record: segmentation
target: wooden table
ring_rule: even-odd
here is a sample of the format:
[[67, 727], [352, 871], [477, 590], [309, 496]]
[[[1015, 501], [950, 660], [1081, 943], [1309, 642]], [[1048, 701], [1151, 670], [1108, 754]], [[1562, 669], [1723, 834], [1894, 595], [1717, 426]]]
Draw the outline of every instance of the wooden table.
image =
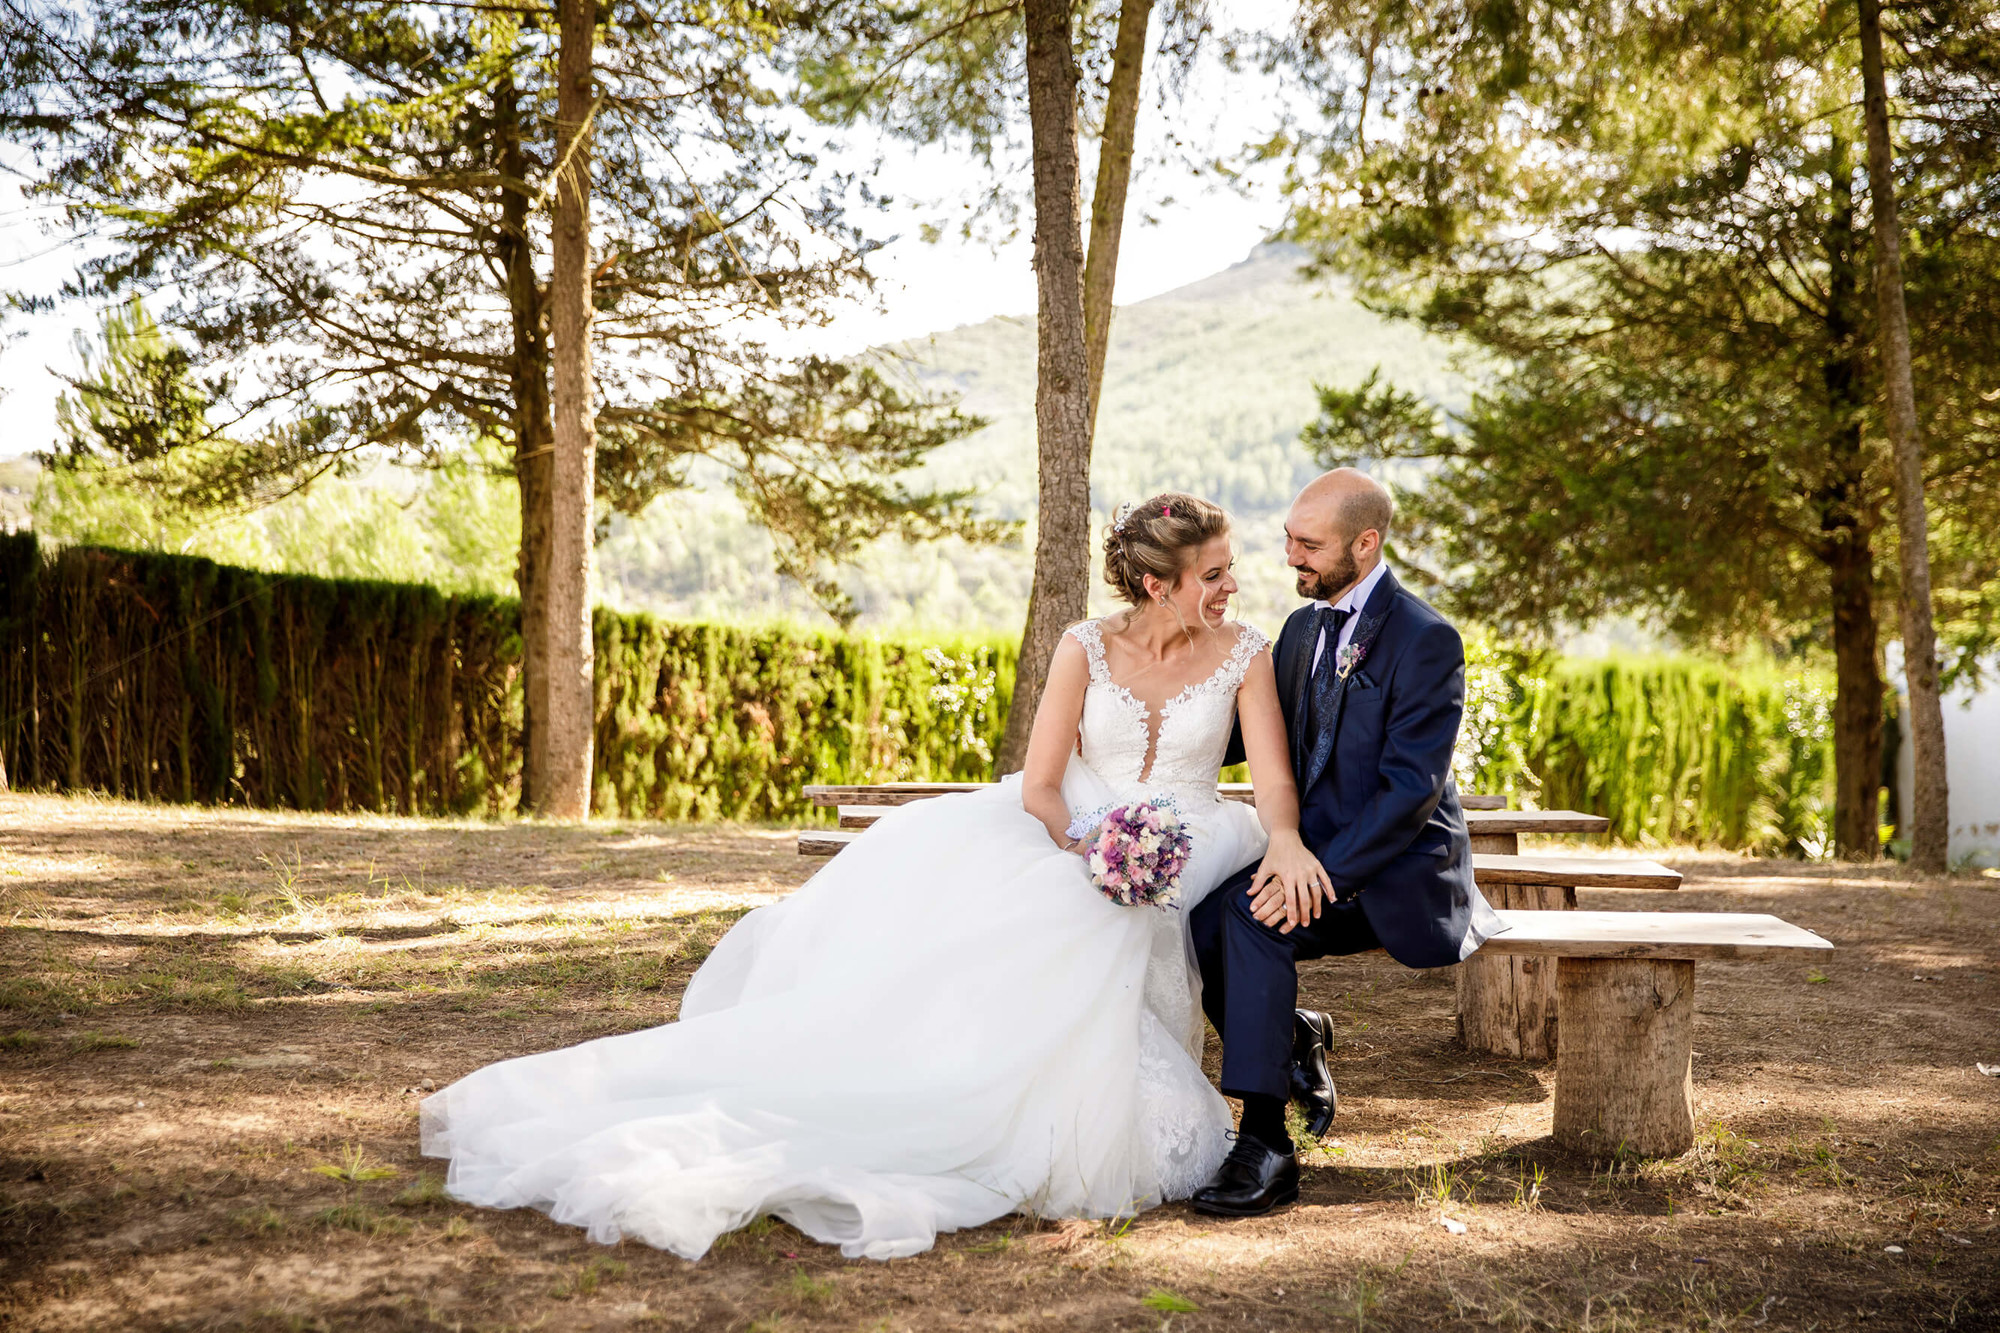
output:
[[1758, 914], [1507, 910], [1499, 913], [1508, 929], [1487, 942], [1475, 957], [1554, 958], [1562, 1026], [1554, 1101], [1554, 1136], [1564, 1146], [1606, 1157], [1622, 1152], [1671, 1157], [1687, 1150], [1694, 1142], [1691, 1062], [1696, 960], [1708, 959], [1769, 959], [1820, 953], [1834, 948], [1827, 940], [1773, 916]]

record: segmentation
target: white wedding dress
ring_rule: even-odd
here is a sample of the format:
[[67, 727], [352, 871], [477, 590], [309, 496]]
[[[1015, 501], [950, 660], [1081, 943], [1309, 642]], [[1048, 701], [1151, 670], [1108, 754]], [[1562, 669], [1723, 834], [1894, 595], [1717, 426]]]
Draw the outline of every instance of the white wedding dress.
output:
[[852, 1257], [895, 1258], [929, 1249], [938, 1231], [974, 1226], [1018, 1210], [1044, 1216], [1114, 1217], [1192, 1193], [1222, 1162], [1231, 1115], [1199, 1065], [1203, 1022], [1186, 937], [1187, 911], [1227, 875], [1262, 855], [1266, 839], [1250, 807], [1219, 799], [1215, 784], [1245, 670], [1269, 640], [1243, 625], [1223, 666], [1160, 708], [1156, 739], [1146, 706], [1109, 678], [1097, 621], [1069, 630], [1087, 651], [1091, 679], [1063, 794], [1074, 816], [1140, 797], [1172, 797], [1192, 835], [1180, 911], [1114, 905], [1090, 884], [1080, 857], [1061, 852], [1020, 802], [1019, 781], [894, 808], [788, 899], [746, 914], [690, 981], [677, 1022], [485, 1067], [423, 1101], [422, 1152], [450, 1159], [446, 1190], [457, 1199], [494, 1208], [533, 1206], [607, 1244], [627, 1235], [693, 1260], [721, 1235], [768, 1212]]

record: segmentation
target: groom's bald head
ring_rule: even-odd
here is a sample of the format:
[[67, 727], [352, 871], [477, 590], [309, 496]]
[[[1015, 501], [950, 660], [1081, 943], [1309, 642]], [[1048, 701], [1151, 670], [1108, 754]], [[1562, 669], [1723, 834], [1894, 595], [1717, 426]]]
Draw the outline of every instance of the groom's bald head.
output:
[[1388, 534], [1394, 517], [1394, 502], [1386, 487], [1354, 468], [1339, 468], [1316, 477], [1297, 495], [1285, 522], [1288, 561], [1298, 572], [1298, 591], [1302, 597], [1334, 600], [1370, 573], [1381, 560], [1381, 547]]
[[1380, 483], [1354, 468], [1339, 468], [1317, 476], [1302, 490], [1293, 507], [1308, 504], [1329, 514], [1339, 537], [1351, 543], [1371, 529], [1377, 534], [1377, 546], [1386, 541], [1395, 515], [1392, 494]]

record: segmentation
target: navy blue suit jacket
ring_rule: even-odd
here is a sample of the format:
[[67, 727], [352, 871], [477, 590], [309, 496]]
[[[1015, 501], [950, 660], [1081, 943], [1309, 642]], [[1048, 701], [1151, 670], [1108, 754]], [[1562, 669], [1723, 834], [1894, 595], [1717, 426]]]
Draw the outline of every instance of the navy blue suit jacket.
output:
[[[1390, 955], [1409, 967], [1435, 967], [1456, 963], [1483, 942], [1497, 922], [1474, 886], [1467, 829], [1450, 770], [1463, 710], [1464, 658], [1461, 637], [1450, 624], [1385, 571], [1361, 612], [1380, 623], [1372, 643], [1346, 684], [1332, 721], [1333, 745], [1323, 770], [1301, 794], [1301, 836], [1325, 867], [1339, 898], [1357, 897], [1377, 937]], [[1314, 608], [1308, 605], [1290, 616], [1276, 644], [1274, 666], [1288, 734], [1298, 738], [1294, 713], [1306, 707], [1316, 638]], [[1294, 741], [1293, 768], [1302, 785], [1308, 782], [1316, 736]]]

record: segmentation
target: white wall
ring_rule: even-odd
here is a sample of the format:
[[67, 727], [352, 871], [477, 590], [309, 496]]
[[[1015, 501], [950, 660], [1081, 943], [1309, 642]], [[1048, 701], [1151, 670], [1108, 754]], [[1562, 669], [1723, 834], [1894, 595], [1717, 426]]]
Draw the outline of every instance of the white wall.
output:
[[[1947, 694], [1943, 702], [1949, 793], [1950, 860], [1985, 866], [2000, 866], [2000, 660], [1987, 664], [1985, 689], [1976, 693], [1966, 684]], [[1905, 721], [1897, 764], [1897, 782], [1906, 819], [1913, 788], [1912, 739]], [[1892, 647], [1892, 680], [1903, 694], [1900, 666]], [[1901, 715], [1907, 720], [1907, 697], [1905, 693]]]

